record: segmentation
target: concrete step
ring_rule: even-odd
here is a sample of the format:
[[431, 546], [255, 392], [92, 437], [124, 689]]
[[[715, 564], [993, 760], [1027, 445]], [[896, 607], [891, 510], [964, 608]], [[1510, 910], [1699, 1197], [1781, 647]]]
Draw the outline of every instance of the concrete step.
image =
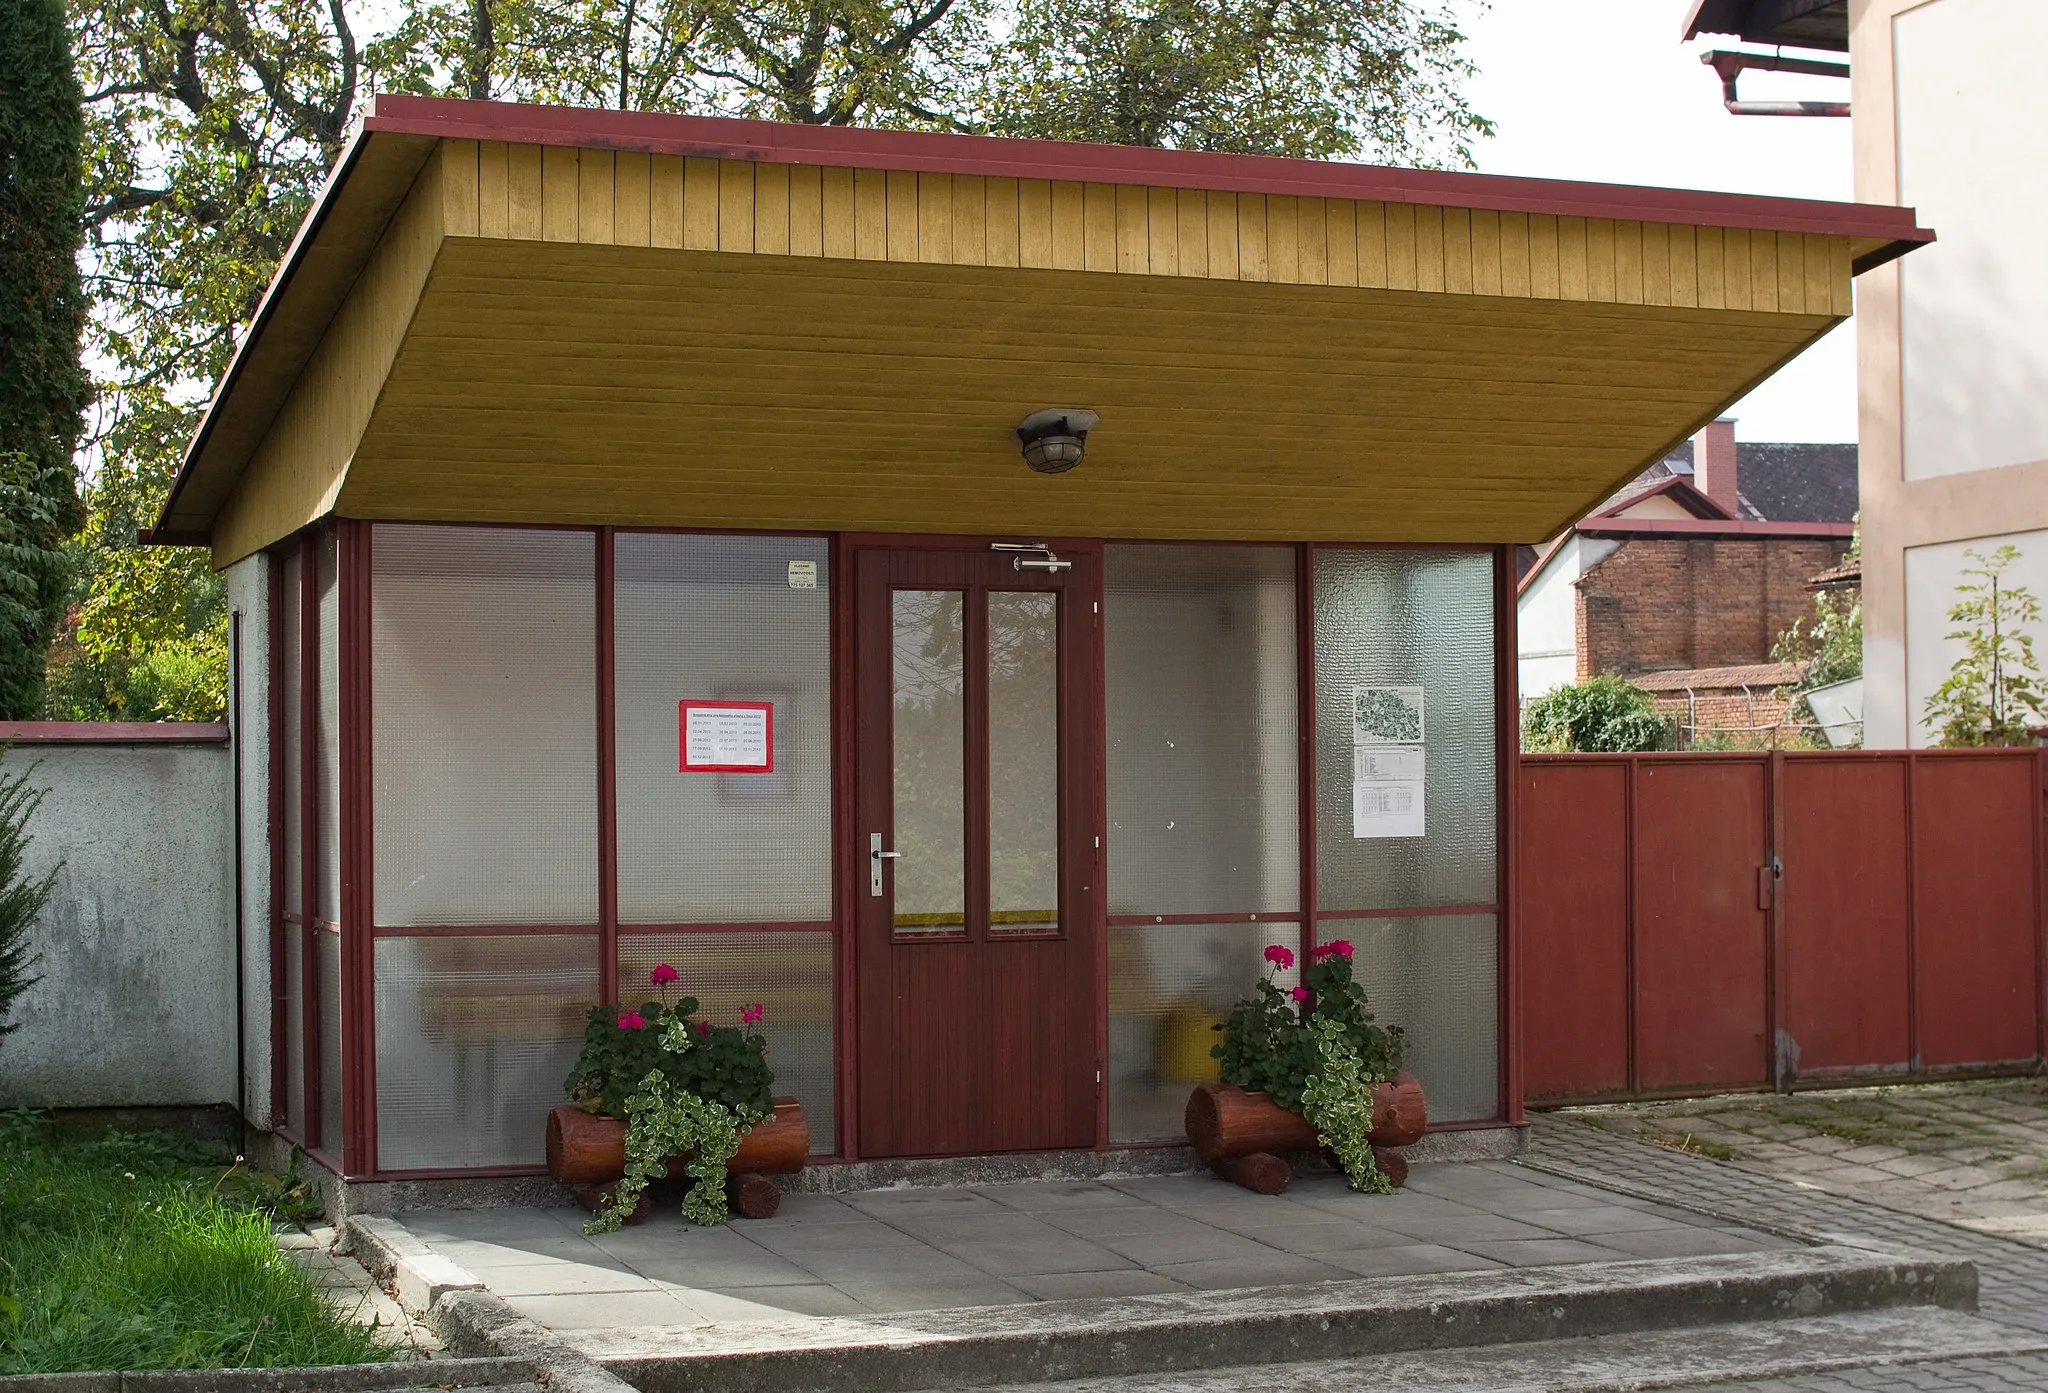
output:
[[1691, 1329], [1386, 1354], [1175, 1374], [1145, 1374], [1006, 1386], [1035, 1393], [1352, 1393], [1362, 1389], [1399, 1389], [1406, 1393], [1607, 1393], [1815, 1375], [1865, 1368], [2017, 1354], [2048, 1349], [2048, 1340], [1970, 1316], [1935, 1308], [1906, 1308], [1805, 1319], [1796, 1318]]
[[731, 1323], [714, 1326], [563, 1331], [563, 1339], [645, 1393], [882, 1393], [1139, 1376], [1167, 1374], [1674, 1331], [1921, 1307], [1968, 1311], [1976, 1305], [1976, 1271], [1966, 1262], [1892, 1258], [1852, 1248], [1819, 1247], [1691, 1259], [1595, 1263], [1212, 1292], [974, 1307], [883, 1315]]

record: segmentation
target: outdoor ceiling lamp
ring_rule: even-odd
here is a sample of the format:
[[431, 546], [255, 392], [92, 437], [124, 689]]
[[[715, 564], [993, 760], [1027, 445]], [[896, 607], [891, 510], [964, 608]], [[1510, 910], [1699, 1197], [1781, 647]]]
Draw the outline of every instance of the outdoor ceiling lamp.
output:
[[1098, 424], [1099, 416], [1093, 411], [1071, 408], [1053, 408], [1031, 413], [1016, 429], [1026, 464], [1035, 471], [1046, 474], [1061, 474], [1074, 468], [1082, 461], [1087, 433]]

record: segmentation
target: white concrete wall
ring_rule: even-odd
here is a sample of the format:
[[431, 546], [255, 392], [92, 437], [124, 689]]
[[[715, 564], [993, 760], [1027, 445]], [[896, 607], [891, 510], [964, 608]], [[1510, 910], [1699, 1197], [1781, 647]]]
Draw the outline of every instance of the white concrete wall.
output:
[[1900, 270], [1902, 297], [1905, 477], [1917, 479], [2048, 459], [2048, 257], [2042, 256], [2043, 223], [2047, 220], [2048, 88], [2040, 81], [2039, 64], [2048, 47], [2048, 4], [2040, 0], [1940, 0], [1898, 14], [1893, 23], [1899, 201], [1915, 206], [1940, 240], [1906, 258]]
[[223, 743], [26, 745], [7, 750], [3, 766], [9, 773], [32, 768], [31, 783], [47, 792], [30, 825], [29, 873], [38, 876], [60, 862], [53, 897], [32, 938], [42, 979], [17, 1002], [10, 1021], [21, 1028], [0, 1041], [0, 1106], [178, 1106], [232, 1103], [237, 1082], [231, 754]]
[[270, 920], [272, 915], [270, 868], [269, 660], [266, 558], [259, 554], [235, 563], [225, 571], [231, 617], [237, 642], [231, 656], [229, 716], [235, 739], [235, 775], [239, 781], [242, 830], [240, 846], [241, 925], [244, 938], [242, 980], [246, 1017], [243, 1045], [244, 1077], [243, 1115], [254, 1125], [267, 1128], [270, 1116]]
[[1577, 680], [1576, 583], [1586, 570], [1612, 553], [1617, 544], [1611, 540], [1585, 538], [1573, 533], [1517, 600], [1517, 628], [1519, 695], [1524, 702]]
[[1926, 744], [1921, 705], [1953, 661], [1943, 616], [1952, 602], [1955, 571], [1965, 546], [1994, 547], [2002, 536], [2048, 531], [2048, 263], [2039, 255], [2048, 200], [2048, 89], [2033, 70], [2048, 44], [2048, 0], [1849, 0], [1857, 199], [1914, 206], [1939, 240], [1857, 278], [1866, 744], [1874, 749]]
[[[1965, 555], [1972, 550], [1985, 557], [2002, 545], [2012, 544], [2021, 554], [2003, 575], [2002, 583], [2025, 587], [2038, 599], [2048, 603], [2048, 529], [1910, 548], [1904, 553], [1907, 606], [1906, 687], [1909, 743], [1915, 748], [1933, 744], [1935, 733], [1922, 722], [1926, 700], [1947, 678], [1965, 645], [1947, 637], [1953, 626], [1946, 616], [1959, 597], [1956, 592], [1964, 567], [1976, 564]], [[2037, 654], [2048, 661], [2048, 636], [2038, 625], [2033, 632]]]

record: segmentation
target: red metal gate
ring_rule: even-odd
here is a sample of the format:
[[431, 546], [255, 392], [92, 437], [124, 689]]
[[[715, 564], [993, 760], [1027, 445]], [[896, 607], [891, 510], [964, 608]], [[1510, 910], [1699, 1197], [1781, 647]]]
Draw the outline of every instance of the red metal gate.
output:
[[2044, 760], [2037, 751], [1840, 752], [1525, 756], [1520, 767], [1516, 933], [1525, 1093], [1533, 1105], [1633, 1096], [1682, 1096], [1856, 1077], [1917, 1076], [2026, 1067], [2043, 1059], [2048, 993], [2042, 890]]

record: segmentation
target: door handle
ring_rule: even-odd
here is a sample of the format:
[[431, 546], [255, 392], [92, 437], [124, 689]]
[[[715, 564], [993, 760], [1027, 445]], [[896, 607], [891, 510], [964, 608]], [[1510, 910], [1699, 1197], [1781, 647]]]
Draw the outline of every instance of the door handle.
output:
[[871, 870], [870, 887], [871, 897], [880, 897], [882, 893], [883, 865], [885, 861], [901, 858], [902, 852], [894, 850], [884, 850], [882, 846], [882, 833], [871, 833], [870, 842]]

